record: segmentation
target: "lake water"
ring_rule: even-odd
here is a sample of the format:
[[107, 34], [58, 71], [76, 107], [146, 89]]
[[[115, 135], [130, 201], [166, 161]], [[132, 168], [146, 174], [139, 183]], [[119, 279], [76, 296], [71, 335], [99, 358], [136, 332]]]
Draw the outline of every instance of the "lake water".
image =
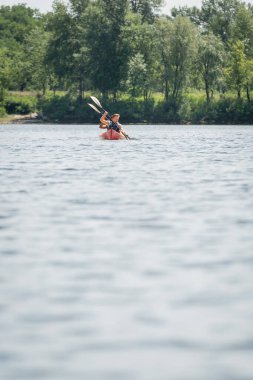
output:
[[130, 141], [101, 141], [98, 137], [99, 132], [97, 126], [27, 125], [1, 125], [0, 130], [0, 238], [0, 379], [8, 380], [251, 380], [253, 376], [253, 126], [125, 126], [128, 134], [139, 139]]

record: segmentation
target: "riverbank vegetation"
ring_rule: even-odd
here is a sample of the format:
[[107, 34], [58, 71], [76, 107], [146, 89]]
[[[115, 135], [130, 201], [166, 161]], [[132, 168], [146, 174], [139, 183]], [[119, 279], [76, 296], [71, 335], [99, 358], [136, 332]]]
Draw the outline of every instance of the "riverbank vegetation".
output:
[[253, 119], [253, 102], [252, 98], [253, 78], [253, 7], [238, 0], [203, 0], [201, 8], [191, 7], [173, 8], [169, 17], [160, 13], [162, 0], [69, 0], [69, 2], [55, 1], [52, 12], [42, 14], [24, 5], [0, 6], [0, 118], [13, 113], [26, 114], [36, 111], [46, 120], [56, 122], [97, 122], [98, 117], [87, 105], [89, 95], [94, 94], [101, 98], [108, 109], [122, 114], [124, 122], [181, 123], [229, 123], [250, 124]]

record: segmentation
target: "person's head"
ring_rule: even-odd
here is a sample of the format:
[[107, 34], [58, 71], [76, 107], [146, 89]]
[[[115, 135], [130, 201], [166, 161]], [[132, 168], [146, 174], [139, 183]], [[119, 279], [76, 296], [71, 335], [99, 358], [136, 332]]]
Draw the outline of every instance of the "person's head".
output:
[[120, 115], [121, 114], [113, 114], [111, 117], [111, 121], [115, 123], [117, 123], [119, 121]]

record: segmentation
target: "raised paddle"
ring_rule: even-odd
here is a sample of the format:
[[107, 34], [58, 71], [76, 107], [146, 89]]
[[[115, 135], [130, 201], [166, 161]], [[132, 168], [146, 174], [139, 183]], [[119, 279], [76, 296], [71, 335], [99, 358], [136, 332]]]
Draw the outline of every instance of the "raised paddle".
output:
[[[95, 96], [91, 96], [92, 101], [104, 112], [106, 112], [104, 108], [102, 106], [100, 102]], [[92, 108], [97, 112], [101, 114], [104, 114], [96, 108], [93, 104], [88, 103], [88, 105]], [[133, 138], [131, 138], [125, 133], [121, 132], [125, 137], [125, 138], [129, 140], [131, 139]], [[108, 115], [106, 116], [109, 117], [110, 120], [110, 116]]]
[[[88, 104], [89, 106], [98, 113], [102, 115], [104, 114], [96, 108], [93, 104], [89, 103]], [[125, 137], [127, 139], [131, 139], [128, 135], [122, 132], [121, 132]], [[108, 114], [106, 117], [109, 118], [110, 121], [110, 117]]]
[[105, 111], [100, 102], [95, 96], [91, 96], [92, 101], [105, 112]]
[[[104, 114], [96, 108], [93, 104], [89, 103], [88, 104], [89, 106], [98, 113], [102, 115]], [[108, 118], [111, 118], [109, 117], [111, 116], [107, 115]]]

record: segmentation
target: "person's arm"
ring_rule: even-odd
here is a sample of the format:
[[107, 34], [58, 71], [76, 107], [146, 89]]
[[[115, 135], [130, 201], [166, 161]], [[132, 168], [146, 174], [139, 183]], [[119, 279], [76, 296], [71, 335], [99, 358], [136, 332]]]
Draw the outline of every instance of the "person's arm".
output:
[[120, 130], [124, 135], [125, 132], [123, 128], [122, 124], [118, 123]]
[[108, 115], [108, 112], [105, 111], [105, 112], [100, 119], [100, 123], [104, 125], [106, 125], [106, 127], [108, 127], [110, 122], [111, 121], [106, 120], [106, 116]]
[[130, 139], [130, 138], [124, 130], [122, 125], [118, 123], [120, 130], [121, 134], [123, 134], [124, 135], [126, 139]]
[[104, 124], [100, 123], [99, 128], [103, 129], [107, 129], [107, 126]]

